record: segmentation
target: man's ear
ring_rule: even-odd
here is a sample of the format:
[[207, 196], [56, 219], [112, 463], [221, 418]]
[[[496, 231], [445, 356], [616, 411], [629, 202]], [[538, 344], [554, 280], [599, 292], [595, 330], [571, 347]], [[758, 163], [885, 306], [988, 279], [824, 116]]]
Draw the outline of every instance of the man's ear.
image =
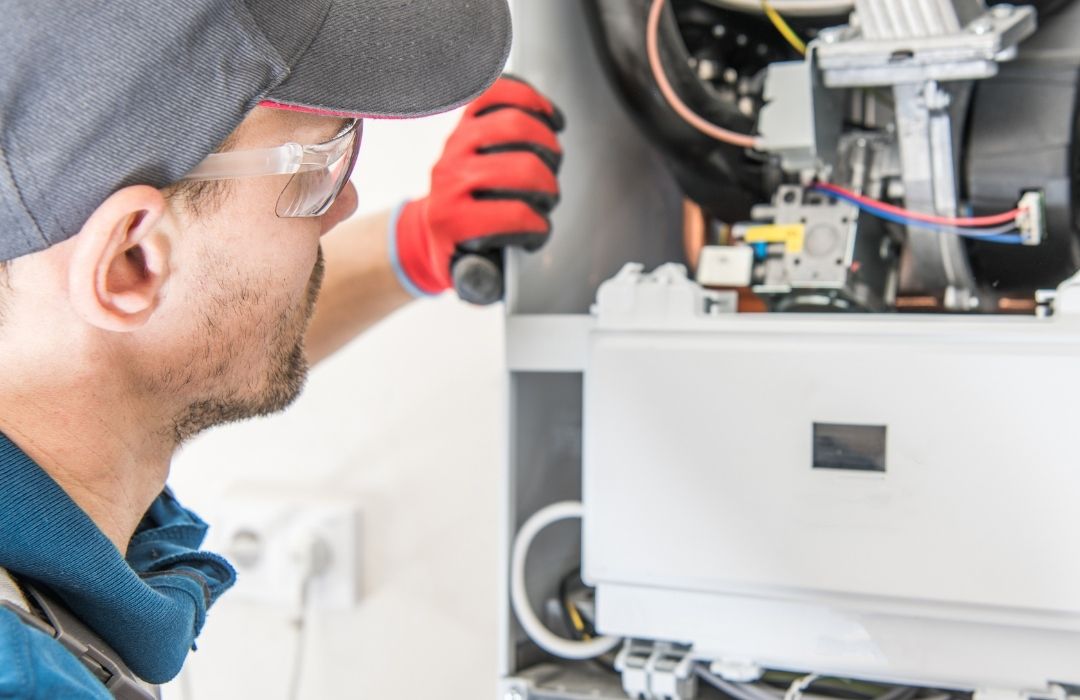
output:
[[98, 207], [74, 237], [68, 272], [69, 298], [76, 312], [87, 322], [104, 330], [122, 332], [132, 331], [144, 325], [158, 307], [164, 285], [169, 275], [169, 241], [157, 226], [168, 208], [164, 197], [156, 188], [141, 185], [126, 187], [113, 194]]

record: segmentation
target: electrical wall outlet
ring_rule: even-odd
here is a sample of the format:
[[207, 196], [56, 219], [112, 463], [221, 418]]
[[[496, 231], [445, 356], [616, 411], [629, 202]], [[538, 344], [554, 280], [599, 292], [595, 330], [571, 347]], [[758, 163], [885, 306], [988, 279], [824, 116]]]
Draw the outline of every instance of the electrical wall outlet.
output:
[[306, 604], [314, 609], [350, 609], [359, 603], [362, 594], [361, 521], [358, 505], [336, 498], [244, 493], [226, 498], [217, 517], [212, 518], [207, 548], [226, 557], [237, 569], [237, 581], [229, 599], [292, 605], [300, 604], [304, 579], [309, 578]]

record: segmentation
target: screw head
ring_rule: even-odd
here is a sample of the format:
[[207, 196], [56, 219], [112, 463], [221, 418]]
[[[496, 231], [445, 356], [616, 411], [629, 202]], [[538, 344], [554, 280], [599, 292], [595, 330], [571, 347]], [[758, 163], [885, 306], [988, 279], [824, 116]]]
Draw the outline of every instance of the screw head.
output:
[[937, 111], [947, 109], [951, 103], [951, 98], [950, 94], [942, 89], [935, 83], [929, 83], [920, 96], [927, 109]]
[[976, 20], [969, 25], [969, 31], [977, 35], [984, 35], [992, 31], [994, 27], [993, 22], [987, 18], [983, 17]]

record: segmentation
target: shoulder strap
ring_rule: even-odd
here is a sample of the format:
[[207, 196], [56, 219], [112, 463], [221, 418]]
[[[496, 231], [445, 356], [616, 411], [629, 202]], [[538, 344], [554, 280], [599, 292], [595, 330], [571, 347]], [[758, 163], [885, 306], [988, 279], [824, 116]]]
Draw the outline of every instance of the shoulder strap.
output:
[[16, 581], [5, 569], [0, 568], [0, 602], [8, 602], [18, 607], [26, 612], [30, 611], [29, 605]]
[[35, 628], [55, 639], [79, 660], [106, 688], [117, 700], [158, 700], [157, 688], [142, 681], [130, 670], [115, 651], [97, 635], [80, 621], [61, 603], [25, 581], [19, 581], [5, 571], [0, 580], [0, 588], [5, 580], [15, 588], [16, 598], [9, 598], [5, 588], [0, 591], [0, 607], [6, 608], [17, 615], [23, 623]]

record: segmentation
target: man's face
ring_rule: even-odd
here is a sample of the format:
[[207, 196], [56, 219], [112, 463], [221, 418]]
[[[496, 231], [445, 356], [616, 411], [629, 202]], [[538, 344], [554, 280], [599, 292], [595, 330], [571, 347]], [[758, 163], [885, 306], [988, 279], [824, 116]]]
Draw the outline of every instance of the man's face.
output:
[[[156, 366], [145, 366], [140, 374], [147, 378], [148, 390], [179, 399], [174, 425], [174, 436], [179, 442], [213, 425], [279, 411], [294, 400], [305, 382], [308, 366], [304, 351], [304, 337], [324, 272], [319, 238], [354, 211], [356, 203], [355, 190], [350, 184], [326, 214], [315, 218], [277, 218], [275, 203], [291, 175], [247, 178], [228, 181], [220, 201], [192, 208], [178, 198], [170, 205], [178, 228], [164, 304], [144, 331], [161, 334], [153, 344], [165, 349]], [[343, 120], [260, 108], [254, 111], [236, 133], [230, 151], [270, 147], [287, 143], [316, 144], [329, 140], [342, 129]]]

